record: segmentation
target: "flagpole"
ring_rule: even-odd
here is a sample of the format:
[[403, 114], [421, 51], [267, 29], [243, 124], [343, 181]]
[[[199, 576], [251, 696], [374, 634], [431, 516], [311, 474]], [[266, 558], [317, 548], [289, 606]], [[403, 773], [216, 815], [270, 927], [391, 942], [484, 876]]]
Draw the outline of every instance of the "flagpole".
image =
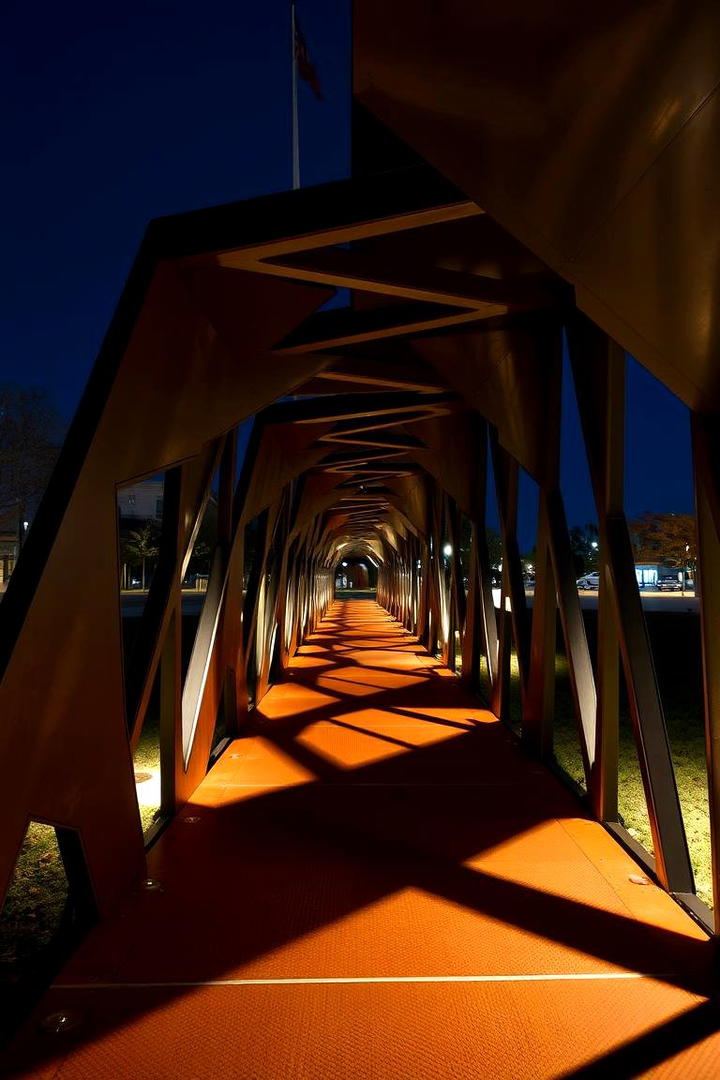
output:
[[291, 99], [292, 125], [292, 189], [298, 189], [300, 184], [299, 141], [298, 106], [297, 47], [295, 1], [291, 0], [290, 4], [291, 20], [291, 50], [292, 54]]

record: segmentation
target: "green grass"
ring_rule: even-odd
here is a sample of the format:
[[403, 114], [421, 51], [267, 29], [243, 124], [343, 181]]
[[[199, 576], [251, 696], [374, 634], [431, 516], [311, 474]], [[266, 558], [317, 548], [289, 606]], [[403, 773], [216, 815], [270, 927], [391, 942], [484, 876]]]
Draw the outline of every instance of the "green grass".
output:
[[[0, 915], [0, 981], [8, 982], [27, 974], [48, 949], [62, 923], [68, 899], [68, 885], [53, 826], [31, 822], [20, 851], [8, 893]], [[157, 719], [149, 713], [134, 758], [135, 771], [157, 771], [161, 767]], [[139, 805], [139, 811], [144, 834], [160, 817], [159, 799], [157, 805]]]
[[[147, 771], [154, 773], [159, 773], [160, 763], [159, 716], [149, 707], [133, 760], [134, 768], [136, 773]], [[160, 797], [148, 806], [139, 802], [139, 811], [144, 835], [158, 821], [161, 815]], [[142, 791], [143, 785], [139, 784], [138, 789], [139, 795]]]
[[[679, 797], [698, 896], [708, 905], [712, 904], [711, 881], [710, 832], [701, 682], [699, 624], [696, 615], [658, 613], [646, 616], [668, 732]], [[632, 837], [650, 853], [654, 854], [650, 825], [625, 688], [621, 684], [619, 734], [618, 815]], [[567, 657], [558, 651], [555, 668], [554, 756], [561, 769], [584, 791], [586, 786], [570, 684]], [[521, 718], [520, 685], [515, 649], [511, 652], [509, 720], [511, 727], [517, 731]], [[480, 693], [489, 701], [490, 688], [486, 659], [481, 656], [479, 671]], [[585, 613], [590, 649], [594, 655], [595, 620], [593, 615]]]
[[[710, 832], [704, 732], [702, 714], [697, 701], [693, 702], [687, 688], [683, 695], [671, 686], [663, 694], [665, 715], [679, 796], [698, 896], [708, 905], [712, 905], [711, 884]], [[621, 820], [631, 835], [652, 855], [654, 851], [643, 785], [626, 697], [622, 692], [620, 709], [618, 789], [618, 807]], [[567, 660], [563, 654], [556, 657], [556, 688], [554, 746], [555, 758], [563, 770], [584, 790], [585, 780], [572, 701]]]
[[67, 881], [53, 826], [31, 822], [20, 850], [11, 884], [0, 917], [0, 978], [10, 978], [18, 973], [45, 950], [52, 940], [61, 923], [68, 896]]
[[555, 666], [555, 699], [553, 745], [555, 760], [567, 775], [584, 791], [586, 790], [585, 777], [570, 685], [568, 663], [565, 655], [557, 655]]
[[[68, 885], [53, 827], [32, 822], [29, 827], [20, 852], [7, 896], [0, 915], [0, 980], [9, 984], [32, 973], [35, 960], [41, 962], [63, 921], [68, 899]], [[159, 714], [159, 675], [149, 702], [145, 721], [134, 757], [135, 771], [158, 773], [160, 766]], [[183, 674], [187, 667], [198, 621], [198, 615], [183, 616]], [[139, 805], [142, 828], [145, 836], [160, 817], [160, 801], [158, 796], [153, 805]], [[139, 619], [128, 618], [123, 621], [125, 655], [129, 655], [140, 624]]]
[[481, 654], [479, 659], [478, 682], [479, 692], [486, 702], [490, 702], [491, 690], [491, 685], [488, 665], [486, 656]]

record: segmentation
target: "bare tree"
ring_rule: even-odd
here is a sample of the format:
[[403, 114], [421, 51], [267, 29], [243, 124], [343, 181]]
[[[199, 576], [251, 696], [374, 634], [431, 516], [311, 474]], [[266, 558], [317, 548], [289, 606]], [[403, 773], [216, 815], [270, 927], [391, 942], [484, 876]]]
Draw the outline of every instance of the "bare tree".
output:
[[588, 522], [584, 526], [574, 525], [569, 530], [570, 545], [574, 561], [576, 574], [581, 575], [597, 571], [598, 567], [599, 539], [598, 527], [592, 522]]
[[60, 449], [63, 433], [63, 426], [46, 390], [20, 387], [14, 384], [0, 384], [0, 508], [6, 510], [15, 509], [18, 526], [18, 545], [21, 546], [25, 537], [26, 523], [33, 514], [44, 491]]

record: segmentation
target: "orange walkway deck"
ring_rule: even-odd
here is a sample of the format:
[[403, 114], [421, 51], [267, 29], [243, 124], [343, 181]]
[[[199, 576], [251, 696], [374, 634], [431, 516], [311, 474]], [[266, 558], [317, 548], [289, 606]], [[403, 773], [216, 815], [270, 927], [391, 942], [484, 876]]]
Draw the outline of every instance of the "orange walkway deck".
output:
[[[46, 996], [8, 1058], [9, 1074], [61, 1080], [222, 1080], [313, 1080], [324, 1077], [393, 1080], [601, 1076], [714, 1077], [720, 1075], [720, 1044], [715, 1007], [707, 998], [712, 948], [699, 928], [658, 888], [630, 882], [639, 869], [600, 826], [584, 818], [572, 796], [538, 764], [524, 758], [504, 728], [374, 602], [337, 603], [293, 662], [289, 680], [266, 695], [249, 736], [233, 743], [150, 854], [150, 871], [163, 890], [130, 895], [115, 920], [94, 930]], [[38, 1029], [42, 1016], [66, 1009], [80, 1021], [74, 1030], [53, 1036]]]

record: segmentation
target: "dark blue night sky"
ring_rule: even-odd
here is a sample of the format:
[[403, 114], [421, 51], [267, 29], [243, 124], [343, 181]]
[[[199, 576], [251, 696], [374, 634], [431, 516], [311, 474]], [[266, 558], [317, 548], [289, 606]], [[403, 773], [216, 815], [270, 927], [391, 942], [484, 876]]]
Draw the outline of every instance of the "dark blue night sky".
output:
[[[147, 222], [156, 216], [287, 189], [291, 183], [290, 122], [290, 33], [288, 0], [267, 1], [146, 3], [5, 4], [0, 37], [0, 77], [5, 105], [2, 188], [3, 221], [1, 379], [49, 388], [62, 415], [73, 413]], [[324, 100], [318, 102], [306, 84], [300, 83], [302, 183], [310, 184], [346, 176], [349, 156], [350, 21], [348, 0], [298, 0], [299, 19], [322, 85]], [[636, 364], [629, 363], [627, 510], [631, 516], [645, 509], [691, 511], [688, 411]], [[572, 399], [566, 392], [562, 480], [571, 524], [593, 520], [594, 512]], [[525, 497], [521, 511], [521, 544], [532, 543], [531, 498]]]
[[[250, 197], [291, 187], [290, 88], [291, 41], [288, 0], [179, 2], [72, 3], [59, 5], [10, 2], [0, 32], [0, 78], [6, 107], [3, 160], [2, 378], [50, 386], [61, 412], [72, 415], [147, 222], [156, 216]], [[301, 26], [322, 84], [324, 100], [318, 102], [307, 85], [300, 83], [302, 183], [311, 184], [347, 175], [349, 155], [350, 59], [349, 3], [336, 0], [300, 0]]]

